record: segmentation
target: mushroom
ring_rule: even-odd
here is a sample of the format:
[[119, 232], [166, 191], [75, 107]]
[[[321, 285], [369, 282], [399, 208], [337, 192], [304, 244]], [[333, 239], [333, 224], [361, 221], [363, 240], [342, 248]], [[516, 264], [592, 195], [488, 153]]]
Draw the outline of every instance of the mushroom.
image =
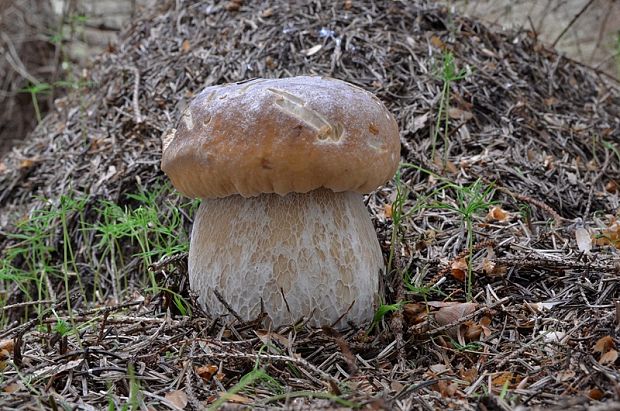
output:
[[381, 101], [369, 92], [342, 81], [318, 76], [303, 76], [280, 79], [257, 79], [245, 82], [207, 87], [194, 98], [182, 115], [177, 127], [165, 134], [161, 167], [182, 194], [203, 199], [196, 214], [191, 235], [188, 266], [190, 286], [197, 294], [200, 302], [211, 315], [224, 315], [229, 312], [216, 295], [217, 290], [229, 306], [245, 320], [255, 319], [264, 309], [275, 327], [306, 317], [313, 326], [331, 325], [341, 319], [363, 322], [372, 318], [379, 296], [380, 272], [384, 267], [383, 255], [362, 197], [393, 177], [399, 162], [400, 145], [397, 122]]

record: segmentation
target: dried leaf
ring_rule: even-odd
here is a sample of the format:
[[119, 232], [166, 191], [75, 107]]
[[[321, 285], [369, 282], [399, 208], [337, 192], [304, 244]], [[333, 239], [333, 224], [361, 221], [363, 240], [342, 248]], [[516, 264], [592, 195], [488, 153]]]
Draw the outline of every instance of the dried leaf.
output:
[[502, 222], [507, 220], [510, 214], [501, 208], [501, 207], [495, 206], [491, 208], [486, 217], [487, 221], [498, 221]]
[[492, 378], [492, 385], [499, 387], [503, 387], [507, 383], [509, 387], [519, 383], [521, 380], [520, 376], [512, 372], [507, 371], [499, 374]]
[[473, 114], [469, 111], [468, 111], [453, 107], [452, 107], [448, 109], [448, 116], [453, 119], [458, 119], [462, 121], [467, 121], [473, 118]]
[[4, 173], [5, 171], [6, 173], [7, 167], [4, 162], [0, 162], [0, 174]]
[[592, 238], [589, 232], [583, 227], [578, 227], [575, 231], [575, 236], [577, 244], [578, 249], [582, 252], [589, 254], [592, 248]]
[[436, 377], [451, 370], [449, 367], [442, 363], [437, 363], [439, 364], [433, 364], [429, 366], [429, 370], [431, 374], [435, 377]]
[[468, 266], [465, 258], [460, 258], [453, 261], [451, 265], [451, 273], [454, 278], [461, 282], [465, 282]]
[[[610, 193], [616, 193], [618, 190], [618, 184], [615, 180], [611, 180], [607, 182], [605, 186], [605, 190]], [[0, 172], [2, 172], [2, 165], [0, 162]]]
[[609, 365], [614, 364], [618, 357], [618, 353], [615, 349], [611, 349], [603, 354], [599, 360], [598, 362], [603, 365]]
[[172, 404], [179, 409], [183, 409], [187, 406], [188, 402], [188, 396], [184, 391], [180, 390], [174, 390], [176, 391], [171, 391], [165, 394], [165, 398]]
[[467, 382], [471, 384], [472, 383], [477, 379], [478, 375], [478, 370], [474, 367], [472, 367], [467, 369], [463, 368], [459, 370], [459, 374], [460, 378]]
[[390, 388], [395, 392], [399, 392], [403, 390], [404, 387], [405, 389], [405, 385], [395, 380], [393, 380], [390, 384]]
[[226, 397], [228, 402], [231, 402], [241, 404], [249, 404], [253, 402], [250, 398], [237, 394], [226, 393]]
[[11, 353], [13, 352], [15, 343], [14, 339], [7, 339], [0, 341], [0, 350], [5, 350]]
[[3, 388], [4, 393], [9, 394], [11, 394], [21, 389], [22, 387], [23, 386], [19, 383], [11, 383]]
[[483, 332], [483, 328], [481, 325], [476, 323], [472, 321], [470, 321], [465, 324], [466, 327], [464, 336], [466, 341], [476, 341], [480, 340], [480, 338]]
[[417, 324], [424, 320], [427, 314], [426, 308], [423, 304], [417, 303], [408, 303], [403, 306], [403, 314], [406, 321], [410, 325]]
[[438, 392], [444, 397], [452, 397], [456, 394], [458, 389], [458, 385], [456, 383], [445, 381], [447, 380], [440, 380], [433, 386], [434, 390]]
[[83, 363], [83, 359], [79, 359], [73, 360], [60, 365], [51, 365], [37, 370], [32, 373], [32, 376], [36, 378], [42, 378], [46, 377], [55, 376], [66, 371], [68, 371], [77, 367]]
[[610, 245], [620, 250], [620, 223], [613, 218], [609, 226], [601, 231], [601, 233], [595, 237], [594, 242], [597, 245]]
[[444, 307], [438, 310], [435, 314], [435, 319], [440, 326], [444, 326], [458, 321], [475, 311], [477, 304], [473, 303], [459, 303], [452, 306]]
[[206, 381], [210, 381], [213, 377], [217, 373], [219, 368], [217, 366], [213, 365], [203, 365], [205, 366], [197, 367], [195, 370], [196, 374]]
[[319, 52], [323, 47], [323, 45], [322, 44], [318, 44], [308, 49], [301, 50], [301, 53], [308, 57], [313, 55]]
[[588, 391], [588, 397], [594, 400], [599, 401], [603, 398], [605, 394], [601, 389], [597, 388], [594, 388]]
[[550, 107], [555, 105], [559, 102], [557, 98], [553, 97], [548, 97], [550, 98], [545, 98], [543, 101], [545, 105], [550, 106]]
[[184, 53], [188, 52], [190, 49], [191, 48], [190, 43], [188, 39], [184, 39], [182, 43], [182, 44], [181, 48]]
[[277, 67], [277, 63], [276, 61], [273, 57], [269, 56], [268, 55], [265, 59], [265, 63], [268, 68], [270, 69], [274, 69]]
[[428, 111], [426, 114], [419, 116], [414, 117], [413, 132], [415, 132], [423, 128], [426, 124], [430, 114]]
[[32, 159], [24, 159], [20, 161], [19, 168], [22, 169], [27, 168], [31, 168], [33, 165], [34, 167], [35, 161]]
[[559, 382], [563, 382], [568, 381], [575, 377], [576, 374], [575, 371], [568, 369], [564, 370], [562, 370], [558, 372], [555, 376], [556, 381]]
[[612, 337], [608, 335], [607, 336], [601, 337], [595, 344], [593, 348], [593, 352], [605, 353], [615, 348], [615, 343]]
[[433, 35], [430, 40], [431, 44], [435, 47], [441, 49], [445, 49], [446, 47], [444, 43], [441, 39], [441, 38], [435, 35]]

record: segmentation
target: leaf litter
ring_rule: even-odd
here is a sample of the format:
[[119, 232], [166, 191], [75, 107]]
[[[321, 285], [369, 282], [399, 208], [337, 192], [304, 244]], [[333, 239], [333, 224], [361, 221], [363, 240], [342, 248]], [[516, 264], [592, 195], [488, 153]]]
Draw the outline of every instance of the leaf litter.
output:
[[[76, 254], [75, 275], [69, 275], [68, 305], [59, 278], [48, 277], [49, 298], [28, 302], [25, 290], [5, 279], [2, 340], [3, 387], [0, 408], [96, 409], [131, 406], [153, 409], [253, 408], [310, 409], [508, 409], [518, 407], [570, 409], [619, 402], [616, 342], [619, 319], [618, 209], [620, 100], [617, 81], [558, 54], [537, 41], [535, 32], [499, 31], [426, 2], [357, 0], [340, 2], [207, 2], [187, 1], [165, 2], [127, 28], [122, 39], [82, 74], [95, 86], [64, 98], [29, 138], [3, 158], [0, 173], [0, 243], [3, 258], [20, 244], [14, 235], [18, 224], [50, 204], [60, 204], [63, 195], [86, 195], [89, 200], [64, 223]], [[148, 266], [140, 262], [135, 243], [122, 243], [124, 267], [97, 245], [100, 238], [80, 225], [81, 218], [91, 225], [103, 219], [98, 200], [130, 204], [124, 195], [165, 182], [159, 167], [161, 137], [174, 123], [195, 93], [211, 84], [300, 74], [328, 75], [349, 81], [375, 93], [399, 119], [403, 166], [398, 180], [405, 188], [398, 236], [394, 236], [396, 187], [392, 182], [366, 198], [386, 257], [394, 250], [394, 270], [383, 278], [386, 304], [393, 304], [371, 329], [368, 324], [349, 324], [344, 330], [312, 329], [302, 322], [276, 330], [264, 330], [260, 318], [250, 323], [205, 317], [187, 288], [185, 253], [169, 256]], [[448, 104], [441, 113], [442, 87], [441, 66], [448, 51], [462, 76], [450, 83]], [[55, 225], [48, 258], [63, 259], [62, 224]], [[162, 288], [149, 293], [142, 288], [147, 269]], [[160, 203], [162, 211], [180, 206], [184, 200], [172, 195]], [[191, 214], [182, 213], [185, 238], [191, 223]], [[77, 276], [92, 296], [79, 295]], [[94, 293], [94, 280], [111, 286]], [[40, 317], [30, 308], [35, 302], [44, 308]], [[475, 195], [481, 184], [495, 188]], [[118, 276], [122, 277], [122, 289], [114, 288]]]

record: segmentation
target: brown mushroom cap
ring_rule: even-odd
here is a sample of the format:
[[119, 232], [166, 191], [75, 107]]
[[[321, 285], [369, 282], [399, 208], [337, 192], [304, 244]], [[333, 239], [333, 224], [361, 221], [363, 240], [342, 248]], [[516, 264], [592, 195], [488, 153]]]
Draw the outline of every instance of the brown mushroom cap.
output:
[[335, 192], [350, 191], [362, 193], [370, 192], [393, 176], [399, 163], [400, 144], [397, 124], [393, 116], [377, 98], [367, 91], [342, 81], [318, 76], [304, 76], [282, 79], [258, 79], [241, 83], [207, 87], [195, 97], [183, 114], [176, 129], [170, 130], [165, 139], [161, 167], [179, 191], [190, 197], [219, 198], [237, 194], [250, 197], [265, 193], [287, 194], [291, 192], [304, 193], [321, 188], [328, 188]]

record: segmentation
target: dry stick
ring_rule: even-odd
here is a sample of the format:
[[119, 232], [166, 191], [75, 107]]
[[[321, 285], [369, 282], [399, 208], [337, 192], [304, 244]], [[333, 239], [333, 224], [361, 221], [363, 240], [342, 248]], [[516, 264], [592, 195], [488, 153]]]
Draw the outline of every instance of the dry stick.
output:
[[594, 190], [595, 185], [598, 181], [605, 173], [609, 164], [610, 158], [609, 150], [605, 150], [605, 160], [599, 172], [591, 182], [591, 186], [588, 198], [587, 206], [583, 215], [584, 220], [586, 219], [589, 213], [591, 207]]
[[140, 76], [140, 72], [137, 67], [127, 67], [126, 69], [131, 71], [134, 75], [134, 85], [132, 102], [134, 114], [134, 120], [137, 125], [143, 122], [143, 120], [140, 109], [139, 100], [139, 90]]
[[[188, 360], [189, 364], [186, 371], [186, 385], [185, 390], [189, 401], [195, 409], [201, 409], [202, 407], [201, 403], [197, 398], [192, 385], [192, 379], [194, 376], [194, 370], [191, 364], [191, 360]], [[190, 358], [192, 358], [194, 354], [196, 345], [196, 341], [197, 340], [193, 339], [190, 349]]]
[[511, 196], [516, 199], [529, 203], [536, 206], [545, 211], [553, 217], [557, 224], [560, 224], [568, 219], [563, 218], [554, 208], [541, 201], [533, 198], [526, 195], [515, 193], [507, 188], [500, 186], [496, 186], [498, 190], [499, 190]]
[[20, 308], [26, 306], [41, 304], [47, 304], [56, 303], [56, 301], [54, 300], [40, 300], [36, 301], [29, 301], [18, 303], [7, 305], [1, 308], [3, 312], [4, 311], [9, 310], [15, 308]]
[[564, 36], [564, 35], [589, 7], [590, 7], [594, 0], [590, 0], [572, 19], [568, 24], [558, 36], [552, 44], [552, 47], [555, 48], [560, 39]]
[[105, 311], [103, 315], [100, 328], [96, 342], [96, 345], [98, 345], [103, 341], [105, 330], [106, 323], [109, 315], [109, 311]]
[[[302, 358], [298, 358], [290, 356], [270, 354], [264, 353], [260, 354], [244, 353], [218, 352], [213, 352], [208, 354], [208, 356], [217, 357], [223, 357], [226, 359], [233, 358], [250, 359], [254, 361], [259, 360], [267, 360], [283, 362], [289, 362], [294, 363], [319, 375], [323, 380], [337, 385], [338, 381], [329, 374]], [[309, 374], [306, 374], [317, 384], [321, 385], [323, 382], [313, 377]]]
[[[404, 348], [403, 327], [403, 312], [402, 307], [399, 307], [392, 315], [390, 323], [390, 327], [393, 331], [396, 345], [395, 347], [397, 355], [397, 360], [401, 370], [404, 370], [406, 366], [406, 362], [403, 349]], [[395, 271], [395, 300], [397, 303], [404, 300], [404, 283], [401, 270], [403, 268], [400, 253], [395, 249], [394, 255]]]
[[216, 289], [213, 290], [213, 291], [216, 297], [224, 306], [239, 322], [243, 324], [244, 322], [242, 318], [240, 316], [229, 304], [224, 298], [220, 292]]

